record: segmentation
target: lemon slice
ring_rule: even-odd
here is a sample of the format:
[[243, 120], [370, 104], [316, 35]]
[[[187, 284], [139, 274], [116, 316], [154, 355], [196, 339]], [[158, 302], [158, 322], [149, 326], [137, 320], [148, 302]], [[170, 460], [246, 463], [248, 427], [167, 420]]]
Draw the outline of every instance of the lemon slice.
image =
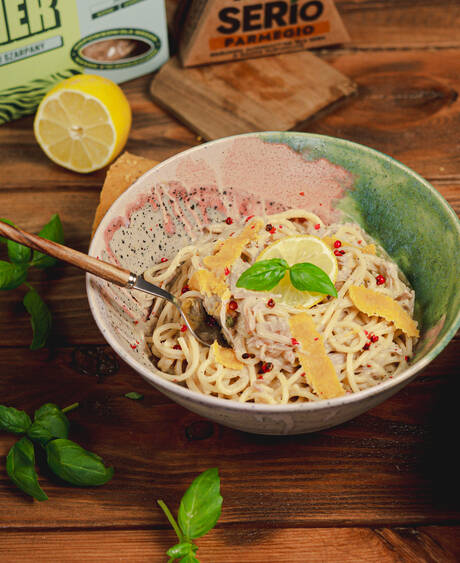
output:
[[[298, 235], [287, 237], [279, 240], [270, 245], [259, 254], [256, 261], [273, 259], [274, 258], [282, 258], [291, 266], [297, 263], [308, 262], [317, 266], [325, 272], [334, 284], [337, 277], [338, 269], [337, 260], [330, 248], [319, 238], [309, 235]], [[323, 294], [315, 292], [301, 291], [294, 288], [290, 282], [289, 273], [287, 273], [281, 281], [272, 291], [277, 294], [280, 294], [282, 302], [286, 304], [298, 307], [310, 308], [327, 296]]]
[[131, 125], [131, 109], [123, 91], [111, 80], [96, 75], [82, 74], [65, 80], [52, 89], [41, 101], [34, 120], [34, 131], [37, 142], [52, 161], [68, 169], [83, 173], [95, 171], [107, 165], [118, 155], [126, 143]]

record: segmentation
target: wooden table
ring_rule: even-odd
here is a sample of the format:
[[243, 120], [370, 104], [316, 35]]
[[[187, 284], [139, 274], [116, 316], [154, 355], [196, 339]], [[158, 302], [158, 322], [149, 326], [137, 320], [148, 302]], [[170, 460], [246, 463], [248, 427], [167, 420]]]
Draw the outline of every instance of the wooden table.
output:
[[[265, 437], [246, 434], [205, 421], [163, 397], [113, 355], [95, 325], [88, 307], [82, 273], [63, 264], [47, 272], [35, 273], [31, 279], [52, 310], [54, 321], [50, 349], [30, 352], [30, 323], [21, 305], [24, 289], [0, 293], [0, 357], [1, 403], [30, 411], [49, 400], [63, 406], [78, 401], [81, 408], [71, 413], [71, 437], [115, 466], [114, 480], [101, 488], [85, 489], [63, 486], [43, 471], [39, 478], [50, 499], [41, 503], [31, 501], [11, 484], [5, 473], [5, 456], [16, 437], [0, 434], [0, 561], [166, 561], [165, 551], [176, 540], [155, 500], [162, 497], [175, 511], [186, 487], [199, 472], [214, 465], [220, 469], [224, 509], [216, 528], [197, 543], [202, 562], [343, 562], [460, 561], [460, 515], [457, 452], [458, 448], [459, 346], [458, 336], [417, 380], [388, 402], [339, 427], [314, 434], [290, 437]], [[359, 83], [359, 95], [343, 106], [309, 124], [306, 130], [355, 140], [394, 156], [427, 178], [458, 212], [460, 208], [460, 6], [457, 0], [339, 0], [337, 4], [354, 41], [346, 48], [321, 51], [319, 55]], [[105, 171], [83, 176], [61, 169], [49, 162], [34, 141], [31, 117], [0, 126], [0, 215], [36, 233], [55, 211], [61, 215], [68, 244], [84, 252], [88, 247], [91, 225]], [[122, 85], [135, 115], [127, 150], [154, 159], [163, 159], [198, 143], [195, 135], [155, 106], [148, 97], [149, 76]], [[133, 389], [145, 395], [143, 401], [133, 401], [122, 396]]]

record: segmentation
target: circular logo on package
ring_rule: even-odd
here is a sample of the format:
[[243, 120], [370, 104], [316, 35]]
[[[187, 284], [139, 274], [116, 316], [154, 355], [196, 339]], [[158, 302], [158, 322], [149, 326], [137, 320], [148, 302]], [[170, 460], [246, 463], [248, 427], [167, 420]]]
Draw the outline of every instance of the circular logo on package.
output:
[[119, 69], [144, 63], [155, 56], [161, 48], [161, 39], [150, 31], [131, 28], [116, 28], [97, 32], [81, 39], [72, 47], [70, 55], [74, 62], [86, 68], [104, 70]]

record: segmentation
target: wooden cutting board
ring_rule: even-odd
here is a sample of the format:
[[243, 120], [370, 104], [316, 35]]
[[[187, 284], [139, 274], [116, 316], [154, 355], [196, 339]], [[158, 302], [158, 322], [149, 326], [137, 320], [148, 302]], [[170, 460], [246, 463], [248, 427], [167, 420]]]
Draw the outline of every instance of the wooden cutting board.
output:
[[152, 81], [150, 91], [155, 102], [171, 113], [205, 139], [209, 140], [240, 133], [271, 130], [283, 131], [292, 129], [332, 104], [354, 93], [357, 88], [355, 83], [319, 58], [306, 51], [184, 69], [175, 56], [161, 68]]

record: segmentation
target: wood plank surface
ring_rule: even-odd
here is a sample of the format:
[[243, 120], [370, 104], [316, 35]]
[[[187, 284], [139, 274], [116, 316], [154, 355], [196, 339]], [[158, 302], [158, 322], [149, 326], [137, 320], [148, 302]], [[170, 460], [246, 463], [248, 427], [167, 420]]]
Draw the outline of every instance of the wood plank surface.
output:
[[[54, 402], [63, 407], [78, 401], [82, 406], [70, 414], [72, 437], [87, 448], [96, 452], [116, 468], [114, 479], [103, 487], [86, 489], [62, 486], [46, 472], [41, 473], [41, 484], [51, 499], [45, 503], [33, 502], [14, 487], [4, 473], [0, 471], [0, 503], [9, 505], [9, 512], [0, 511], [0, 529], [53, 527], [66, 528], [162, 525], [162, 512], [152, 513], [152, 504], [158, 497], [175, 505], [194, 475], [209, 467], [220, 467], [225, 505], [220, 524], [251, 522], [266, 527], [291, 524], [298, 526], [336, 526], [350, 524], [367, 526], [454, 523], [460, 518], [459, 492], [454, 450], [449, 447], [450, 434], [445, 430], [456, 426], [455, 398], [460, 394], [460, 379], [453, 377], [458, 363], [458, 347], [451, 346], [433, 362], [428, 376], [422, 375], [390, 400], [369, 412], [339, 427], [310, 435], [283, 437], [256, 436], [226, 428], [204, 420], [166, 399], [120, 361], [119, 370], [108, 347], [63, 348], [33, 352], [16, 348], [5, 349], [0, 356], [3, 404], [19, 406], [31, 412], [44, 402]], [[15, 436], [2, 435], [0, 439], [0, 458], [4, 458]], [[144, 394], [142, 401], [132, 401], [122, 395], [133, 390]]]
[[321, 110], [325, 111], [330, 105], [342, 101], [355, 92], [356, 86], [351, 80], [318, 57], [306, 51], [273, 56], [184, 69], [176, 56], [168, 61], [153, 78], [149, 91], [155, 101], [206, 140], [211, 140], [242, 133], [261, 131], [291, 130]]
[[460, 3], [456, 0], [334, 0], [346, 27], [352, 38], [352, 49], [392, 49], [405, 48], [424, 49], [432, 47], [441, 48], [460, 47], [460, 36], [458, 32], [460, 24]]
[[[372, 147], [396, 158], [429, 180], [447, 179], [460, 184], [459, 159], [455, 133], [460, 129], [460, 105], [457, 94], [460, 90], [459, 50], [447, 49], [438, 51], [396, 51], [368, 53], [330, 52], [321, 56], [358, 84], [358, 94], [332, 112], [306, 124], [300, 130], [346, 138]], [[103, 182], [104, 172], [78, 176], [47, 161], [31, 135], [32, 118], [25, 118], [0, 129], [0, 162], [2, 166], [0, 181], [0, 193], [20, 190], [64, 190], [70, 187], [79, 190], [98, 191]], [[147, 94], [151, 77], [144, 77], [123, 85], [134, 111], [133, 131], [126, 147], [130, 152], [156, 160], [162, 160], [198, 143], [196, 136], [157, 107]], [[26, 159], [28, 173], [24, 174], [20, 164]]]
[[[256, 436], [221, 427], [179, 407], [150, 386], [109, 350], [90, 315], [82, 272], [62, 264], [48, 271], [33, 273], [32, 281], [51, 307], [54, 323], [50, 349], [29, 351], [31, 328], [21, 302], [24, 291], [0, 292], [0, 402], [32, 411], [47, 400], [64, 406], [79, 400], [81, 406], [71, 413], [71, 437], [115, 467], [114, 480], [101, 487], [82, 489], [61, 484], [42, 465], [38, 477], [50, 500], [36, 503], [15, 488], [5, 475], [5, 457], [16, 437], [0, 433], [0, 562], [21, 561], [166, 561], [165, 551], [176, 539], [154, 501], [162, 497], [175, 512], [183, 492], [197, 473], [209, 467], [218, 466], [222, 480], [223, 512], [215, 530], [198, 541], [202, 563], [242, 562], [389, 562], [455, 562], [460, 560], [460, 493], [455, 449], [459, 392], [460, 334], [416, 380], [387, 402], [340, 427], [309, 435], [285, 437]], [[337, 0], [336, 4], [353, 40], [349, 46], [313, 52], [358, 84], [357, 96], [304, 124], [302, 130], [350, 139], [390, 154], [427, 178], [460, 215], [460, 33], [460, 3], [456, 0]], [[61, 215], [68, 244], [83, 252], [88, 248], [91, 225], [105, 171], [80, 176], [50, 163], [34, 141], [31, 117], [0, 126], [0, 215], [36, 233], [55, 211]], [[200, 143], [195, 134], [152, 102], [148, 92], [151, 75], [123, 84], [135, 117], [126, 150], [159, 161]], [[132, 401], [123, 396], [130, 390], [144, 394], [142, 401]], [[170, 19], [177, 0], [167, 0]]]
[[[401, 528], [397, 530], [360, 528], [289, 529], [262, 530], [254, 527], [224, 529], [218, 528], [205, 537], [198, 540], [199, 550], [197, 554], [203, 563], [237, 563], [241, 562], [262, 563], [273, 561], [280, 563], [298, 563], [340, 561], [344, 563], [390, 563], [432, 561], [447, 563], [456, 563], [460, 556], [460, 550], [455, 540], [460, 532], [460, 527]], [[166, 560], [164, 553], [176, 541], [172, 530], [147, 529], [143, 530], [100, 531], [82, 532], [56, 531], [28, 532], [14, 531], [4, 535], [0, 547], [0, 554], [3, 563], [30, 562], [32, 552], [37, 561], [55, 561], [57, 553], [61, 563], [128, 561], [132, 563], [154, 562]]]

